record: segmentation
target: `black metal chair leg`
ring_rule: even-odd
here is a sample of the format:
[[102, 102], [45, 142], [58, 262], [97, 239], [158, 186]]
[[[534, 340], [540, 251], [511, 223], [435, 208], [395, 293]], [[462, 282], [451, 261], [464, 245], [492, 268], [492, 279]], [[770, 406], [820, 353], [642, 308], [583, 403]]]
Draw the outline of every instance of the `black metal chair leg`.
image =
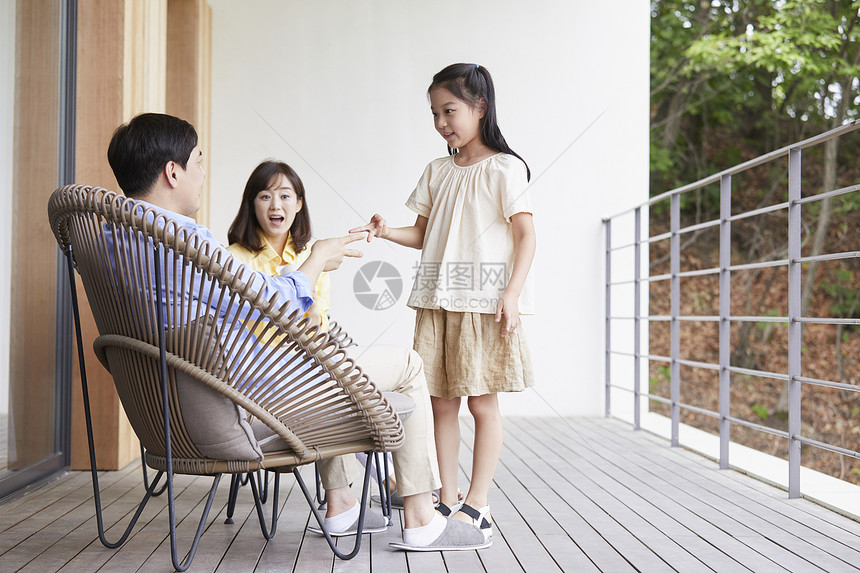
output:
[[385, 486], [384, 484], [385, 497], [381, 499], [385, 500], [383, 512], [388, 517], [390, 526], [392, 522], [392, 505], [390, 484], [389, 475], [390, 477], [389, 456], [387, 453], [382, 453], [384, 465]]
[[258, 489], [254, 478], [254, 474], [250, 473], [248, 475], [254, 499], [262, 534], [266, 540], [270, 540], [275, 534], [277, 529], [278, 511], [278, 500], [280, 473], [275, 473], [275, 479], [272, 503], [272, 517], [271, 526], [267, 529], [262, 505], [266, 502], [258, 493]]
[[[145, 451], [143, 446], [141, 443], [140, 447], [141, 457], [141, 464], [145, 489], [149, 490], [149, 478], [145, 458]], [[166, 489], [166, 481], [161, 489], [156, 492], [152, 492], [152, 497], [157, 497], [164, 493]]]
[[156, 296], [155, 312], [158, 336], [161, 390], [162, 398], [162, 407], [165, 441], [165, 453], [170, 531], [171, 553], [172, 563], [176, 571], [182, 572], [188, 569], [193, 560], [218, 486], [222, 475], [216, 473], [205, 508], [191, 547], [184, 560], [180, 564], [177, 552], [173, 478], [172, 453], [170, 429], [170, 412], [165, 338], [162, 302], [161, 247], [156, 245], [153, 255]]
[[359, 552], [361, 543], [365, 516], [369, 494], [369, 485], [371, 474], [372, 457], [371, 452], [367, 452], [367, 457], [365, 469], [365, 473], [362, 490], [362, 498], [360, 504], [360, 512], [355, 543], [351, 552], [345, 553], [339, 550], [336, 546], [333, 539], [325, 526], [324, 519], [316, 505], [314, 497], [311, 495], [304, 481], [299, 472], [299, 468], [294, 468], [293, 473], [320, 527], [326, 540], [332, 551], [337, 557], [343, 560], [348, 560], [353, 558]]
[[269, 484], [268, 475], [264, 470], [258, 469], [256, 473], [257, 480], [260, 485], [261, 492], [260, 497], [261, 503], [264, 504], [266, 503], [268, 498]]
[[189, 568], [197, 551], [200, 540], [204, 531], [205, 526], [222, 474], [215, 474], [213, 482], [202, 515], [189, 551], [185, 555], [185, 559], [180, 563], [178, 556], [176, 537], [176, 533], [175, 510], [172, 483], [168, 481], [168, 502], [170, 526], [171, 555], [172, 563], [176, 571], [183, 572]]
[[125, 542], [149, 500], [153, 496], [158, 483], [164, 472], [158, 471], [151, 485], [147, 484], [146, 492], [130, 522], [121, 536], [116, 542], [109, 542], [105, 535], [104, 524], [101, 504], [92, 423], [81, 328], [79, 310], [74, 273], [74, 265], [71, 245], [69, 245], [64, 253], [66, 257], [68, 270], [79, 362], [88, 446], [98, 533], [99, 540], [106, 547], [112, 549], [119, 547]]
[[316, 494], [314, 498], [318, 505], [318, 509], [322, 510], [326, 506], [327, 498], [323, 492], [321, 485], [321, 478], [317, 464], [314, 464], [315, 479], [316, 489]]
[[373, 452], [373, 461], [374, 465], [373, 470], [375, 471], [377, 484], [380, 497], [380, 504], [382, 508], [382, 513], [388, 520], [391, 526], [391, 518], [389, 494], [387, 478], [387, 467], [384, 481], [383, 478], [382, 468], [380, 464], [379, 456], [379, 452]]
[[224, 524], [233, 524], [234, 522], [232, 518], [235, 510], [239, 488], [241, 484], [241, 475], [237, 474], [232, 474], [230, 488], [228, 498], [227, 513], [227, 517]]
[[[225, 520], [225, 524], [233, 524], [234, 522], [232, 518], [235, 510], [239, 489], [245, 484], [252, 480], [253, 474], [249, 472], [246, 474], [233, 474], [231, 477], [231, 482], [228, 499], [227, 512], [227, 516]], [[266, 504], [268, 499], [269, 485], [269, 477], [267, 471], [258, 469], [256, 472], [256, 480], [260, 485], [259, 495], [255, 499], [255, 503]], [[276, 473], [276, 484], [279, 484], [279, 474]]]

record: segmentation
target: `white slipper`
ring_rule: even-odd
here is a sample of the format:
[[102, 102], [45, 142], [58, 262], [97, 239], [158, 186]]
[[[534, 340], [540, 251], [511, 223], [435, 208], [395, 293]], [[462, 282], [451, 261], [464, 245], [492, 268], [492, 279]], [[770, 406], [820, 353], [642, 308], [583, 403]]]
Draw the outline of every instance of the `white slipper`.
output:
[[[388, 519], [381, 515], [370, 511], [365, 512], [364, 526], [362, 532], [363, 534], [374, 533], [381, 533], [387, 531]], [[339, 532], [329, 531], [330, 536], [335, 537], [340, 537], [356, 535], [358, 528], [358, 518], [348, 529]], [[322, 529], [317, 524], [306, 527], [308, 531], [318, 534], [323, 535]]]

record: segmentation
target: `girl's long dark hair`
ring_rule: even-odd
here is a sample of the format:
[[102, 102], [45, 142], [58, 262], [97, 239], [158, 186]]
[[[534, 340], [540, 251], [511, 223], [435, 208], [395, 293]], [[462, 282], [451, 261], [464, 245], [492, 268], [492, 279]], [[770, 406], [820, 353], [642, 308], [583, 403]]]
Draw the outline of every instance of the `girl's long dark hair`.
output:
[[[480, 133], [483, 143], [494, 150], [512, 155], [520, 159], [526, 165], [528, 181], [530, 178], [530, 170], [526, 161], [509, 147], [498, 126], [495, 102], [495, 93], [492, 78], [488, 70], [476, 64], [458, 63], [448, 66], [433, 76], [433, 80], [428, 90], [428, 96], [432, 89], [440, 87], [448, 90], [456, 97], [475, 109], [479, 108], [481, 98], [485, 100], [486, 108], [485, 116], [480, 120]], [[448, 147], [449, 154], [454, 154], [455, 150]]]
[[290, 230], [294, 250], [297, 254], [304, 249], [311, 237], [311, 226], [309, 210], [303, 184], [297, 173], [288, 164], [274, 160], [266, 160], [259, 164], [250, 175], [244, 190], [239, 210], [228, 231], [229, 244], [237, 243], [252, 252], [259, 252], [264, 248], [258, 233], [260, 226], [255, 213], [254, 202], [258, 193], [277, 183], [279, 175], [283, 175], [289, 180], [298, 199], [302, 200], [303, 206], [296, 215]]

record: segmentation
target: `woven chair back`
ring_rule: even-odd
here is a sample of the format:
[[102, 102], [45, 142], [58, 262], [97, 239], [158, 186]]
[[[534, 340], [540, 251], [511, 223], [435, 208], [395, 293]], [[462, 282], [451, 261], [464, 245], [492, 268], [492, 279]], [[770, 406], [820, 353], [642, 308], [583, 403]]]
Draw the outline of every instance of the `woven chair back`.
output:
[[[124, 408], [134, 430], [147, 450], [147, 462], [155, 468], [165, 451], [160, 387], [159, 336], [164, 336], [171, 408], [171, 441], [175, 470], [201, 474], [216, 471], [246, 471], [257, 467], [294, 466], [338, 454], [371, 449], [382, 451], [396, 450], [403, 443], [403, 425], [378, 390], [344, 350], [342, 340], [319, 331], [302, 318], [303, 312], [275, 295], [266, 300], [259, 275], [241, 264], [219, 245], [202, 239], [194, 230], [148, 204], [97, 187], [70, 185], [56, 190], [49, 201], [49, 219], [61, 249], [71, 246], [75, 264], [85, 290], [100, 335], [94, 346], [98, 358], [111, 373]], [[288, 448], [257, 464], [243, 460], [206, 460], [188, 433], [178, 399], [177, 380], [187, 377], [220, 393], [271, 428]], [[156, 248], [160, 259], [162, 324], [157, 321]]]

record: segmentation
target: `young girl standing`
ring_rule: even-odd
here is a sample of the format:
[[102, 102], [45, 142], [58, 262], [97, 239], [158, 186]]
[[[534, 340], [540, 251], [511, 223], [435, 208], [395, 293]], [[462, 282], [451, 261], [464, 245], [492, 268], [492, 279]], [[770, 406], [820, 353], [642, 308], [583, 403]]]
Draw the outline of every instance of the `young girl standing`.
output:
[[[531, 361], [518, 315], [533, 313], [533, 289], [529, 271], [535, 251], [535, 236], [528, 190], [530, 172], [524, 160], [508, 146], [497, 125], [494, 87], [489, 71], [476, 64], [452, 64], [435, 75], [428, 91], [435, 128], [447, 142], [449, 155], [430, 162], [406, 204], [418, 215], [413, 226], [390, 229], [381, 215], [374, 215], [369, 224], [350, 232], [368, 232], [368, 242], [375, 236], [423, 251], [408, 305], [417, 310], [414, 347], [423, 360], [433, 408], [437, 451], [442, 486], [438, 511], [477, 525], [488, 539], [493, 534], [487, 495], [499, 458], [504, 432], [497, 397], [499, 392], [521, 391], [534, 384]], [[457, 482], [460, 433], [458, 416], [463, 396], [476, 423], [470, 487], [462, 505], [457, 506]]]

